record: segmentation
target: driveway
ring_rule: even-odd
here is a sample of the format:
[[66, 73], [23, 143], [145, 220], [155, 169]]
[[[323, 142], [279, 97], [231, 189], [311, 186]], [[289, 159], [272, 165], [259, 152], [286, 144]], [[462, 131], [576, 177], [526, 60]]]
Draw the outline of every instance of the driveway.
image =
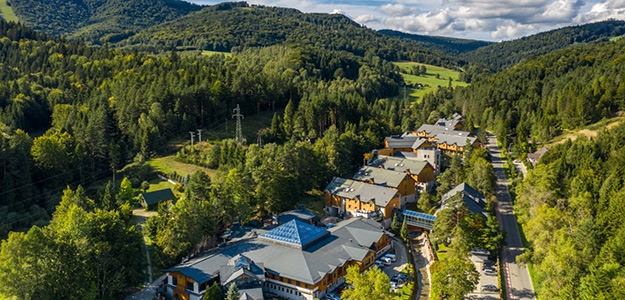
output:
[[408, 261], [406, 252], [404, 247], [402, 243], [394, 238], [392, 241], [393, 245], [393, 249], [395, 249], [396, 261], [391, 264], [392, 265], [387, 266], [383, 266], [381, 270], [388, 275], [389, 279], [390, 278], [399, 273], [405, 268], [407, 267], [407, 263]]
[[492, 133], [488, 132], [488, 138], [487, 149], [490, 153], [492, 157], [492, 163], [497, 180], [496, 193], [499, 203], [497, 212], [500, 228], [506, 231], [506, 245], [502, 251], [503, 269], [506, 284], [506, 288], [509, 300], [516, 299], [535, 299], [534, 291], [531, 279], [527, 267], [523, 264], [517, 264], [516, 257], [524, 253], [523, 247], [508, 189], [509, 181], [506, 180], [500, 153], [501, 149], [496, 146], [496, 137]]

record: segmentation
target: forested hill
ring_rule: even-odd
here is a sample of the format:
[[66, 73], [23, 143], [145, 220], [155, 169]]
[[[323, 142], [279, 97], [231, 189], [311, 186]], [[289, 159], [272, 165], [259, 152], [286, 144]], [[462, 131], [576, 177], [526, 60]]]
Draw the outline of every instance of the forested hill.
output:
[[174, 49], [192, 49], [222, 51], [229, 51], [234, 48], [267, 46], [279, 44], [303, 44], [338, 51], [346, 51], [361, 56], [373, 54], [390, 61], [408, 60], [455, 68], [457, 64], [454, 59], [444, 53], [384, 35], [373, 30], [362, 27], [342, 14], [303, 13], [294, 9], [257, 6], [249, 6], [244, 2], [237, 3], [222, 3], [185, 16], [170, 22], [149, 28], [119, 43], [122, 46], [132, 46], [145, 50], [158, 51]]
[[379, 30], [379, 32], [388, 36], [395, 37], [412, 41], [424, 47], [434, 49], [453, 55], [457, 55], [461, 53], [469, 52], [477, 49], [483, 47], [493, 44], [492, 42], [476, 40], [461, 39], [445, 37], [410, 34], [392, 30]]
[[498, 136], [516, 137], [512, 150], [519, 152], [529, 152], [528, 141], [545, 142], [557, 135], [562, 128], [572, 129], [594, 123], [604, 118], [612, 117], [615, 113], [625, 110], [625, 82], [623, 78], [625, 71], [625, 40], [591, 45], [587, 45], [559, 50], [536, 58], [529, 59], [509, 69], [477, 82], [465, 88], [458, 88], [451, 92], [445, 89], [432, 96], [436, 101], [434, 106], [417, 108], [421, 113], [416, 117], [416, 122], [425, 122], [432, 110], [446, 115], [460, 110], [468, 118], [468, 122], [493, 129]]
[[181, 16], [201, 9], [201, 6], [178, 0], [23, 0], [15, 1], [10, 1], [13, 10], [21, 22], [35, 29], [40, 30], [52, 35], [59, 35], [82, 39], [96, 43], [113, 42], [133, 34], [141, 29], [175, 19]]
[[557, 29], [514, 40], [497, 43], [482, 47], [470, 52], [461, 53], [460, 57], [472, 64], [480, 64], [485, 65], [496, 71], [501, 70], [514, 65], [525, 59], [542, 55], [557, 50], [581, 44], [590, 44], [608, 41], [611, 37], [620, 36], [625, 34], [625, 21], [620, 21], [612, 20], [588, 24]]

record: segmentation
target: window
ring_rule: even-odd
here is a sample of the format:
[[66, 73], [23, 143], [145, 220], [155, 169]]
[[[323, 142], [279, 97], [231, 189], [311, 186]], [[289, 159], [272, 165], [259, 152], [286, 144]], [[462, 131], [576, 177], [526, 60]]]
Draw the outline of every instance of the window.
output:
[[172, 276], [172, 285], [177, 286], [177, 277]]
[[194, 290], [194, 283], [190, 281], [188, 281], [187, 280], [186, 285], [187, 290], [195, 291]]

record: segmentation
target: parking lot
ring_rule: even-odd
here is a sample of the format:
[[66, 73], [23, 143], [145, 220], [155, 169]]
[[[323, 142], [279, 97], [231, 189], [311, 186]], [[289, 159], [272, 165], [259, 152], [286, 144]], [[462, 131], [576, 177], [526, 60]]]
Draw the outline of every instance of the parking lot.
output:
[[[394, 239], [392, 242], [393, 244], [393, 248], [395, 251], [396, 260], [389, 265], [382, 265], [378, 267], [389, 277], [389, 279], [398, 274], [405, 268], [407, 267], [407, 262], [408, 258], [404, 247], [402, 243]], [[323, 299], [339, 299], [340, 295], [345, 287], [347, 285], [343, 284], [334, 290], [329, 294]], [[392, 250], [386, 253], [392, 253]], [[375, 265], [371, 266], [374, 267]]]
[[[483, 264], [481, 260], [474, 259], [473, 262], [475, 264], [476, 268], [480, 274], [480, 280], [477, 286], [476, 290], [466, 296], [465, 299], [484, 299], [491, 300], [499, 299], [499, 292], [493, 291], [482, 291], [482, 287], [486, 285], [492, 285], [496, 287], [498, 286], [498, 281], [496, 275], [486, 275], [482, 268]], [[496, 266], [492, 267], [496, 270]]]

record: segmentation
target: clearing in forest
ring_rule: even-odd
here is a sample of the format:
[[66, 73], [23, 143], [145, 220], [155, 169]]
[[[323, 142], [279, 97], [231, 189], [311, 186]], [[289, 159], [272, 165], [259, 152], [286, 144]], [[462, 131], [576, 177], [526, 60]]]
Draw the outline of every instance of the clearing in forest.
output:
[[8, 22], [10, 21], [14, 22], [18, 22], [19, 20], [12, 9], [9, 0], [0, 0], [0, 15], [4, 20]]
[[[395, 65], [399, 66], [401, 70], [409, 74], [401, 73], [406, 83], [415, 87], [407, 87], [406, 90], [407, 98], [419, 101], [427, 93], [436, 91], [439, 86], [449, 86], [449, 78], [453, 79], [451, 83], [452, 87], [461, 86], [467, 86], [467, 83], [459, 81], [460, 73], [462, 72], [452, 70], [442, 67], [419, 63], [413, 62], [394, 62]], [[414, 67], [420, 67], [425, 65], [426, 69], [426, 74], [418, 75], [411, 75], [410, 72]], [[421, 88], [416, 88], [417, 83], [424, 86]], [[404, 97], [403, 90], [400, 93], [400, 97]]]
[[555, 137], [550, 141], [545, 144], [549, 147], [553, 145], [564, 143], [566, 140], [571, 139], [572, 141], [576, 140], [579, 136], [585, 136], [588, 138], [593, 138], [597, 136], [599, 132], [604, 131], [602, 130], [610, 129], [621, 124], [625, 121], [625, 117], [624, 112], [619, 112], [617, 117], [602, 120], [596, 123], [582, 128], [576, 131], [568, 130], [563, 130], [561, 134]]

